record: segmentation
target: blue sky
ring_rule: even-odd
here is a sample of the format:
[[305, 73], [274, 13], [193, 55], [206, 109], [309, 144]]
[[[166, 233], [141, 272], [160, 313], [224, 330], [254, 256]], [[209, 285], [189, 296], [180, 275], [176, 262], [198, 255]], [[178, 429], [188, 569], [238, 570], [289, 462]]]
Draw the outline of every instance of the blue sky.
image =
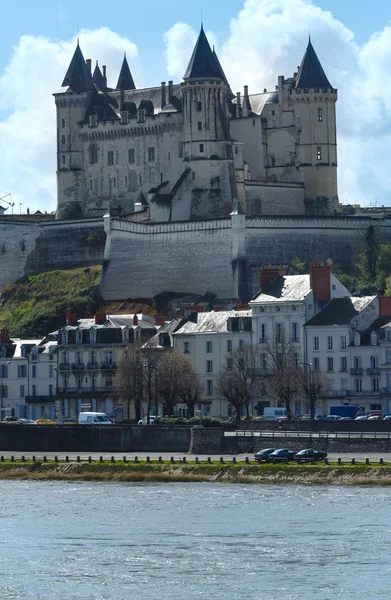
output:
[[114, 4], [101, 0], [20, 0], [2, 5], [0, 45], [0, 189], [12, 193], [16, 206], [54, 210], [56, 201], [55, 166], [55, 114], [52, 94], [60, 85], [75, 46], [77, 34], [80, 29], [80, 43], [85, 56], [108, 66], [109, 85], [115, 84], [125, 49], [137, 86], [157, 85], [165, 79], [181, 80], [199, 29], [202, 9], [204, 25], [211, 42], [216, 44], [220, 59], [235, 93], [248, 83], [251, 94], [275, 86], [279, 74], [290, 77], [303, 57], [310, 27], [312, 41], [330, 81], [339, 91], [337, 115], [339, 178], [339, 196], [343, 201], [391, 205], [391, 171], [388, 157], [391, 144], [391, 97], [384, 82], [389, 80], [391, 69], [391, 2], [384, 0], [287, 0], [220, 0], [197, 2], [170, 0], [127, 1], [119, 0]]

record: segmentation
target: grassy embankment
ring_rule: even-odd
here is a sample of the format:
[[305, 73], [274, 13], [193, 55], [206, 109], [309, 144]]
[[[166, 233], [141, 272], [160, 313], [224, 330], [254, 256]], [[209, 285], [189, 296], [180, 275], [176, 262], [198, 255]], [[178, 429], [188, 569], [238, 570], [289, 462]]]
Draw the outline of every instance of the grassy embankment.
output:
[[118, 482], [220, 482], [224, 483], [295, 484], [352, 485], [391, 485], [391, 464], [378, 465], [355, 464], [303, 465], [289, 464], [291, 465], [249, 464], [242, 462], [204, 462], [200, 463], [179, 461], [175, 462], [144, 461], [88, 462], [22, 461], [5, 461], [0, 463], [0, 479], [68, 480]]
[[101, 266], [90, 267], [67, 270], [56, 270], [22, 278], [15, 283], [5, 286], [1, 291], [0, 320], [0, 329], [4, 327], [8, 328], [11, 337], [42, 337], [48, 333], [56, 330], [65, 323], [65, 311], [69, 308], [82, 317], [99, 310], [116, 314], [133, 313], [140, 309], [146, 314], [152, 314], [156, 312], [151, 306], [132, 300], [105, 303], [100, 296], [99, 289]]

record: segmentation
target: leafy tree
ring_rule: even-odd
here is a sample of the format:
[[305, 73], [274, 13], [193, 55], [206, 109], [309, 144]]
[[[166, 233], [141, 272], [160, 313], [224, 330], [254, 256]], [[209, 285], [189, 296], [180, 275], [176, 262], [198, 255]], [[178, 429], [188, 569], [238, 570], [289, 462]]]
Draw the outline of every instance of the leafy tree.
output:
[[219, 381], [219, 388], [220, 392], [234, 407], [236, 411], [236, 420], [240, 420], [240, 417], [242, 405], [246, 408], [246, 415], [249, 419], [249, 405], [252, 400], [257, 397], [259, 385], [259, 355], [258, 350], [251, 345], [245, 345], [238, 348], [231, 353], [229, 369], [227, 364], [226, 370], [221, 374]]
[[293, 260], [292, 264], [292, 268], [296, 275], [297, 274], [304, 274], [307, 272], [306, 265], [304, 261], [301, 261], [299, 257], [297, 257]]

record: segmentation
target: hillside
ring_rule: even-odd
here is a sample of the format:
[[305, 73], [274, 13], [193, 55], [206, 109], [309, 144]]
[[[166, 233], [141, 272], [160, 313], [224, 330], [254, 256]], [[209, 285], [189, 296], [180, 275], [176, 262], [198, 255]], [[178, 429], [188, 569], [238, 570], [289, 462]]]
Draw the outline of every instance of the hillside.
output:
[[59, 270], [47, 272], [37, 275], [25, 277], [13, 284], [9, 284], [3, 288], [0, 298], [0, 328], [7, 327], [11, 335], [15, 337], [39, 337], [57, 329], [64, 324], [66, 309], [70, 308], [82, 316], [92, 312], [102, 303], [99, 291], [99, 285], [101, 270], [101, 265], [69, 270]]

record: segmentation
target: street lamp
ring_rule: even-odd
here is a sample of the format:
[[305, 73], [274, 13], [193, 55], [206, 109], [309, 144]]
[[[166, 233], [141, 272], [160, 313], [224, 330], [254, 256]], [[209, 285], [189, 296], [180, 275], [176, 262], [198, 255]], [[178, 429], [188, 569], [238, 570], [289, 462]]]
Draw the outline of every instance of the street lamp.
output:
[[0, 414], [0, 420], [3, 420], [3, 402], [4, 392], [3, 385], [4, 371], [4, 367], [10, 364], [10, 360], [5, 362], [0, 362], [1, 383], [1, 395]]

